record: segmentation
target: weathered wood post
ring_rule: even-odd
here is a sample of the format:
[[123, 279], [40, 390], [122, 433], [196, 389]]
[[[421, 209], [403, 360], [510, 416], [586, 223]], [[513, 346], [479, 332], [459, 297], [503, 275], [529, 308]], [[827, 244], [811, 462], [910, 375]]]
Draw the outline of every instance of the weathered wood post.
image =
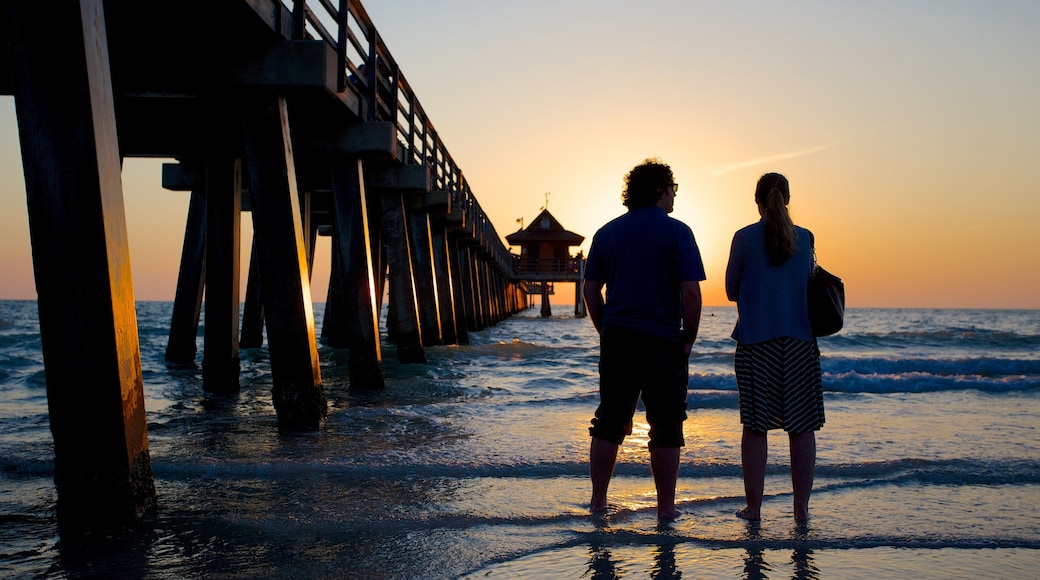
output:
[[415, 275], [416, 294], [418, 299], [420, 323], [422, 327], [422, 338], [426, 346], [443, 344], [441, 324], [438, 304], [439, 298], [437, 290], [436, 277], [431, 236], [429, 213], [423, 207], [414, 207], [408, 213], [409, 223], [410, 247]]
[[193, 367], [197, 351], [197, 337], [205, 284], [205, 243], [206, 221], [206, 192], [200, 185], [194, 185], [190, 197], [180, 264], [175, 294], [168, 345], [165, 354], [165, 361], [171, 365]]
[[12, 76], [24, 170], [51, 429], [54, 440], [54, 473], [60, 521], [73, 528], [135, 521], [154, 508], [155, 493], [148, 447], [139, 344], [122, 190], [120, 160], [103, 4], [102, 0], [57, 3], [9, 2], [3, 4], [9, 15]]
[[478, 254], [479, 259], [476, 261], [476, 267], [479, 274], [477, 278], [479, 282], [481, 303], [480, 316], [481, 320], [480, 322], [481, 328], [487, 328], [494, 325], [494, 321], [492, 316], [493, 308], [491, 283], [492, 279], [489, 266], [485, 259]]
[[454, 306], [456, 335], [458, 344], [462, 345], [469, 344], [468, 327], [468, 320], [470, 315], [467, 294], [467, 278], [464, 257], [459, 242], [459, 228], [464, 221], [464, 213], [461, 208], [453, 206], [446, 219], [448, 228], [446, 232], [446, 239], [447, 253], [450, 263], [452, 295]]
[[447, 236], [442, 218], [431, 222], [431, 243], [436, 285], [438, 293], [439, 318], [443, 344], [458, 344], [456, 325], [455, 303], [453, 295], [451, 260], [447, 245]]
[[348, 333], [346, 315], [347, 308], [342, 269], [342, 260], [339, 247], [336, 241], [335, 233], [333, 233], [331, 248], [331, 259], [330, 276], [322, 325], [321, 334], [322, 343], [333, 348], [346, 348], [348, 344]]
[[208, 160], [206, 166], [207, 212], [206, 261], [208, 265], [205, 288], [205, 307], [206, 311], [204, 332], [203, 389], [210, 392], [233, 393], [240, 389], [239, 332], [239, 263], [241, 199], [241, 162], [236, 159]]
[[247, 101], [242, 106], [243, 133], [250, 185], [251, 207], [258, 261], [273, 380], [273, 400], [280, 426], [290, 428], [317, 428], [326, 416], [327, 404], [322, 386], [315, 334], [312, 302], [289, 124], [285, 98], [275, 96]]
[[486, 319], [486, 304], [484, 270], [483, 272], [482, 261], [478, 258], [477, 245], [471, 245], [467, 247], [468, 259], [468, 268], [470, 272], [470, 280], [472, 296], [474, 307], [473, 324], [472, 329], [478, 331], [482, 330], [488, 327]]
[[240, 348], [260, 348], [263, 343], [263, 332], [264, 318], [260, 279], [259, 260], [257, 252], [255, 234], [254, 232], [251, 248], [250, 262], [247, 277], [247, 283], [243, 308], [241, 327]]
[[337, 247], [343, 294], [343, 316], [348, 330], [349, 366], [348, 370], [351, 388], [368, 389], [381, 389], [385, 387], [385, 373], [382, 362], [379, 334], [376, 288], [373, 272], [374, 268], [363, 165], [360, 158], [336, 157], [331, 163], [333, 198], [334, 243]]
[[425, 363], [426, 359], [422, 339], [422, 331], [418, 317], [418, 300], [416, 295], [413, 269], [409, 244], [408, 223], [403, 194], [398, 190], [384, 189], [382, 193], [383, 209], [383, 230], [388, 248], [389, 294], [388, 327], [392, 326], [394, 340], [397, 344], [398, 360], [404, 363]]

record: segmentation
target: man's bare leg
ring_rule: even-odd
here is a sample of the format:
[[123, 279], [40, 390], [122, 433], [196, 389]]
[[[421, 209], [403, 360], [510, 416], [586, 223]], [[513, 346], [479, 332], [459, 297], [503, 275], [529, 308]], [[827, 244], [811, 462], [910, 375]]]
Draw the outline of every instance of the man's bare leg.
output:
[[670, 520], [679, 516], [680, 512], [675, 506], [675, 490], [677, 481], [680, 458], [680, 447], [659, 447], [650, 449], [651, 467], [657, 493], [658, 509], [658, 518], [664, 520]]
[[592, 496], [590, 507], [591, 513], [599, 513], [605, 511], [607, 504], [607, 491], [614, 469], [619, 446], [609, 441], [593, 436], [590, 448], [590, 476], [592, 483]]
[[803, 433], [789, 435], [791, 462], [791, 472], [794, 500], [794, 516], [797, 521], [806, 521], [809, 517], [808, 505], [814, 479], [816, 453], [815, 434], [814, 430]]
[[768, 449], [766, 433], [753, 431], [745, 427], [743, 431], [741, 448], [743, 477], [747, 506], [736, 513], [739, 517], [751, 521], [759, 521], [764, 491], [764, 479]]

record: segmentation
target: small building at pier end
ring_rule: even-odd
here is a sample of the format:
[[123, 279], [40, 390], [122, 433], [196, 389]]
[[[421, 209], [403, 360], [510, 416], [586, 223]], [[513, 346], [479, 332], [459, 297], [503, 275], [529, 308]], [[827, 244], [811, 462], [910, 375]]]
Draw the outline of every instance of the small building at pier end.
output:
[[529, 225], [512, 234], [506, 236], [507, 244], [520, 247], [520, 255], [513, 254], [514, 273], [518, 280], [527, 284], [527, 295], [541, 294], [541, 316], [551, 317], [550, 295], [554, 294], [554, 282], [573, 282], [575, 287], [575, 316], [585, 316], [585, 310], [581, 295], [581, 284], [584, 273], [585, 258], [580, 251], [575, 255], [570, 255], [571, 247], [580, 246], [585, 239], [582, 235], [566, 230], [546, 208]]

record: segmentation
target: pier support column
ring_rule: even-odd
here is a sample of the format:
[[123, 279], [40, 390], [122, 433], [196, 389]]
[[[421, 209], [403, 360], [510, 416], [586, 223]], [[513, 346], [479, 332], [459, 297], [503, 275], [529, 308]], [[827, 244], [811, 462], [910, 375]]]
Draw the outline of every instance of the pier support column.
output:
[[337, 158], [332, 163], [334, 242], [337, 246], [343, 293], [343, 314], [348, 334], [349, 362], [349, 375], [351, 388], [366, 389], [381, 389], [385, 387], [385, 374], [382, 362], [379, 338], [377, 288], [374, 272], [373, 252], [369, 227], [368, 203], [364, 180], [364, 172], [361, 159]]
[[468, 325], [469, 308], [466, 297], [466, 284], [463, 265], [457, 236], [450, 232], [446, 235], [447, 253], [450, 262], [452, 293], [452, 297], [454, 305], [455, 325], [457, 344], [464, 345], [469, 344]]
[[475, 263], [476, 278], [479, 291], [480, 302], [479, 315], [479, 325], [481, 329], [488, 328], [494, 324], [491, 318], [491, 294], [490, 285], [491, 279], [488, 266], [485, 260], [478, 258]]
[[383, 210], [383, 228], [388, 248], [387, 261], [390, 275], [388, 325], [393, 324], [393, 337], [397, 344], [398, 360], [403, 363], [425, 363], [426, 359], [418, 316], [418, 305], [414, 280], [414, 271], [412, 265], [404, 197], [399, 191], [390, 190], [382, 192]]
[[321, 336], [322, 343], [333, 348], [346, 348], [348, 344], [345, 314], [346, 308], [346, 297], [343, 289], [342, 260], [339, 254], [339, 248], [333, 233], [331, 248], [331, 262], [329, 283], [322, 325]]
[[205, 282], [206, 192], [200, 185], [193, 186], [189, 204], [179, 271], [167, 348], [165, 352], [165, 361], [175, 366], [194, 367], [197, 350], [197, 339]]
[[239, 160], [208, 161], [206, 169], [207, 210], [206, 262], [209, 266], [205, 287], [205, 306], [206, 310], [204, 336], [203, 390], [216, 393], [237, 393], [240, 387], [239, 334], [239, 264], [241, 197], [241, 164]]
[[451, 260], [447, 245], [447, 238], [444, 226], [431, 224], [431, 243], [437, 292], [442, 344], [458, 344], [455, 307], [453, 295]]
[[422, 330], [422, 338], [425, 346], [444, 344], [439, 312], [437, 286], [429, 217], [429, 213], [419, 208], [408, 211], [410, 246], [418, 304], [419, 319]]
[[263, 343], [263, 329], [264, 321], [260, 279], [259, 263], [254, 232], [252, 245], [242, 317], [240, 348], [260, 348]]
[[327, 403], [322, 386], [315, 334], [312, 302], [291, 140], [285, 98], [273, 96], [244, 102], [242, 114], [246, 156], [250, 180], [251, 208], [261, 283], [264, 314], [267, 327], [273, 385], [273, 400], [280, 426], [290, 428], [317, 428], [327, 414]]
[[467, 245], [466, 250], [467, 257], [465, 266], [468, 273], [469, 283], [470, 302], [472, 305], [472, 314], [469, 320], [470, 324], [470, 330], [479, 331], [486, 328], [484, 316], [485, 301], [484, 301], [480, 262], [476, 255], [475, 245]]
[[59, 522], [73, 529], [134, 522], [154, 508], [155, 493], [148, 447], [139, 343], [121, 179], [120, 157], [102, 0], [82, 0], [78, 2], [8, 2], [0, 6], [9, 15], [12, 78], [24, 172], [50, 422], [54, 443], [54, 480], [57, 491]]

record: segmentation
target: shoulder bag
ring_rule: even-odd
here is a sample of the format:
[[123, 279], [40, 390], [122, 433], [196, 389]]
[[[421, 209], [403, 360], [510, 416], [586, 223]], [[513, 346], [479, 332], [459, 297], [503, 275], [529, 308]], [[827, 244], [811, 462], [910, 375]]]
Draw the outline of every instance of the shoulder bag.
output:
[[818, 337], [832, 335], [840, 331], [843, 326], [843, 320], [845, 305], [845, 296], [844, 285], [841, 279], [823, 268], [816, 262], [815, 249], [813, 247], [813, 265], [809, 279], [807, 292], [809, 317], [814, 336]]

